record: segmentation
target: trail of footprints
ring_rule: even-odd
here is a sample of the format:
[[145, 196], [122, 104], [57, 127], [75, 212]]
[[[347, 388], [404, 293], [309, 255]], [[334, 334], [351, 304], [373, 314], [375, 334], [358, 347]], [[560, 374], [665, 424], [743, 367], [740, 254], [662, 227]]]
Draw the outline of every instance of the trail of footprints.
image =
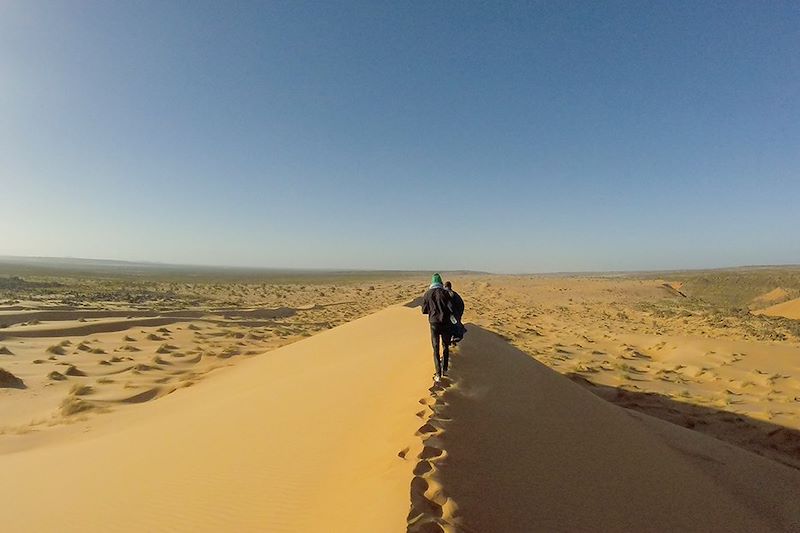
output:
[[[430, 388], [430, 396], [420, 399], [419, 403], [424, 407], [415, 415], [424, 422], [415, 434], [422, 440], [422, 448], [416, 456], [417, 462], [413, 471], [414, 475], [410, 487], [410, 509], [407, 519], [407, 531], [411, 533], [450, 533], [458, 530], [453, 523], [456, 506], [452, 499], [446, 495], [440, 482], [436, 479], [439, 466], [447, 457], [440, 438], [444, 431], [443, 424], [450, 420], [441, 413], [447, 404], [443, 397], [444, 393], [452, 384], [448, 378], [443, 378], [443, 382]], [[405, 448], [398, 455], [405, 460], [410, 448]]]

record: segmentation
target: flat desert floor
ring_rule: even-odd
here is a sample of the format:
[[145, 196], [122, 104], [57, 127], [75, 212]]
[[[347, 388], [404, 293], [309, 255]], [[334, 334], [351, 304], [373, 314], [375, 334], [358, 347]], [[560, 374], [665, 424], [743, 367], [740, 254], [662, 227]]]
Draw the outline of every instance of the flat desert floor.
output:
[[434, 387], [427, 321], [414, 304], [427, 285], [426, 275], [402, 274], [291, 277], [284, 279], [143, 279], [139, 277], [28, 275], [0, 278], [0, 500], [4, 502], [4, 531], [632, 531], [788, 531], [800, 529], [800, 322], [792, 314], [800, 293], [796, 270], [612, 276], [499, 276], [456, 274], [449, 276], [466, 303], [467, 338], [453, 351], [451, 375]]

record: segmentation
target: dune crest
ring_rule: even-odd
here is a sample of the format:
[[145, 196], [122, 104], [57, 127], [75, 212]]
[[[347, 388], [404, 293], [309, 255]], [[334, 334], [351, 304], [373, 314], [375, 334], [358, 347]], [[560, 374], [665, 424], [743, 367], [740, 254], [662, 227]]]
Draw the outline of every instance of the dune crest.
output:
[[128, 397], [107, 397], [93, 388], [74, 386], [65, 408], [75, 416], [117, 402], [141, 402], [140, 408], [92, 419], [85, 432], [46, 432], [39, 438], [0, 453], [0, 470], [11, 483], [0, 483], [0, 501], [15, 502], [4, 516], [3, 531], [334, 531], [559, 531], [636, 530], [749, 531], [800, 528], [800, 475], [798, 471], [696, 433], [609, 404], [508, 344], [504, 339], [475, 325], [454, 355], [451, 376], [438, 386], [430, 387], [432, 366], [426, 320], [417, 309], [397, 305], [239, 364], [214, 378], [153, 402], [147, 400], [174, 389], [168, 385], [130, 391]]
[[[420, 424], [418, 399], [426, 395], [432, 367], [425, 318], [416, 309], [391, 308], [243, 362], [212, 379], [153, 402], [145, 401], [160, 390], [133, 390], [130, 397], [116, 401], [144, 401], [137, 410], [121, 411], [110, 417], [90, 419], [97, 429], [65, 439], [55, 431], [44, 435], [33, 447], [0, 455], [0, 469], [11, 483], [0, 483], [0, 501], [15, 502], [3, 518], [3, 531], [198, 531], [403, 531], [407, 524], [409, 483], [421, 445], [415, 433]], [[67, 406], [81, 414], [81, 409], [104, 404], [106, 399], [91, 393]], [[396, 330], [401, 334], [387, 338], [387, 332]], [[407, 448], [408, 458], [397, 454]]]

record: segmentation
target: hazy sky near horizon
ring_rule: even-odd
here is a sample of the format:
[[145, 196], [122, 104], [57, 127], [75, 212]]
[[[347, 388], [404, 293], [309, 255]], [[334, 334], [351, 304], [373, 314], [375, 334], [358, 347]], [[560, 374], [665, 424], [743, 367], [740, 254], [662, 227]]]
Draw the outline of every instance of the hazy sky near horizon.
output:
[[796, 2], [124, 2], [24, 1], [0, 1], [0, 254], [83, 257], [239, 266], [488, 270], [502, 272], [665, 269], [800, 262], [800, 5]]

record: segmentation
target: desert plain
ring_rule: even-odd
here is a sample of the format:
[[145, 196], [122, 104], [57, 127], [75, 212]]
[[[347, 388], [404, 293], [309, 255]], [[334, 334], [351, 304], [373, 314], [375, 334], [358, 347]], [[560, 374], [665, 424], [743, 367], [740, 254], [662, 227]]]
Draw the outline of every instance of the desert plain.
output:
[[417, 302], [430, 280], [427, 272], [285, 272], [135, 268], [131, 265], [63, 265], [4, 263], [0, 268], [0, 496], [5, 531], [794, 531], [800, 526], [800, 268], [785, 267], [650, 273], [506, 276], [443, 271], [466, 302], [467, 337], [452, 351], [452, 370], [442, 384], [433, 384], [429, 334]]

